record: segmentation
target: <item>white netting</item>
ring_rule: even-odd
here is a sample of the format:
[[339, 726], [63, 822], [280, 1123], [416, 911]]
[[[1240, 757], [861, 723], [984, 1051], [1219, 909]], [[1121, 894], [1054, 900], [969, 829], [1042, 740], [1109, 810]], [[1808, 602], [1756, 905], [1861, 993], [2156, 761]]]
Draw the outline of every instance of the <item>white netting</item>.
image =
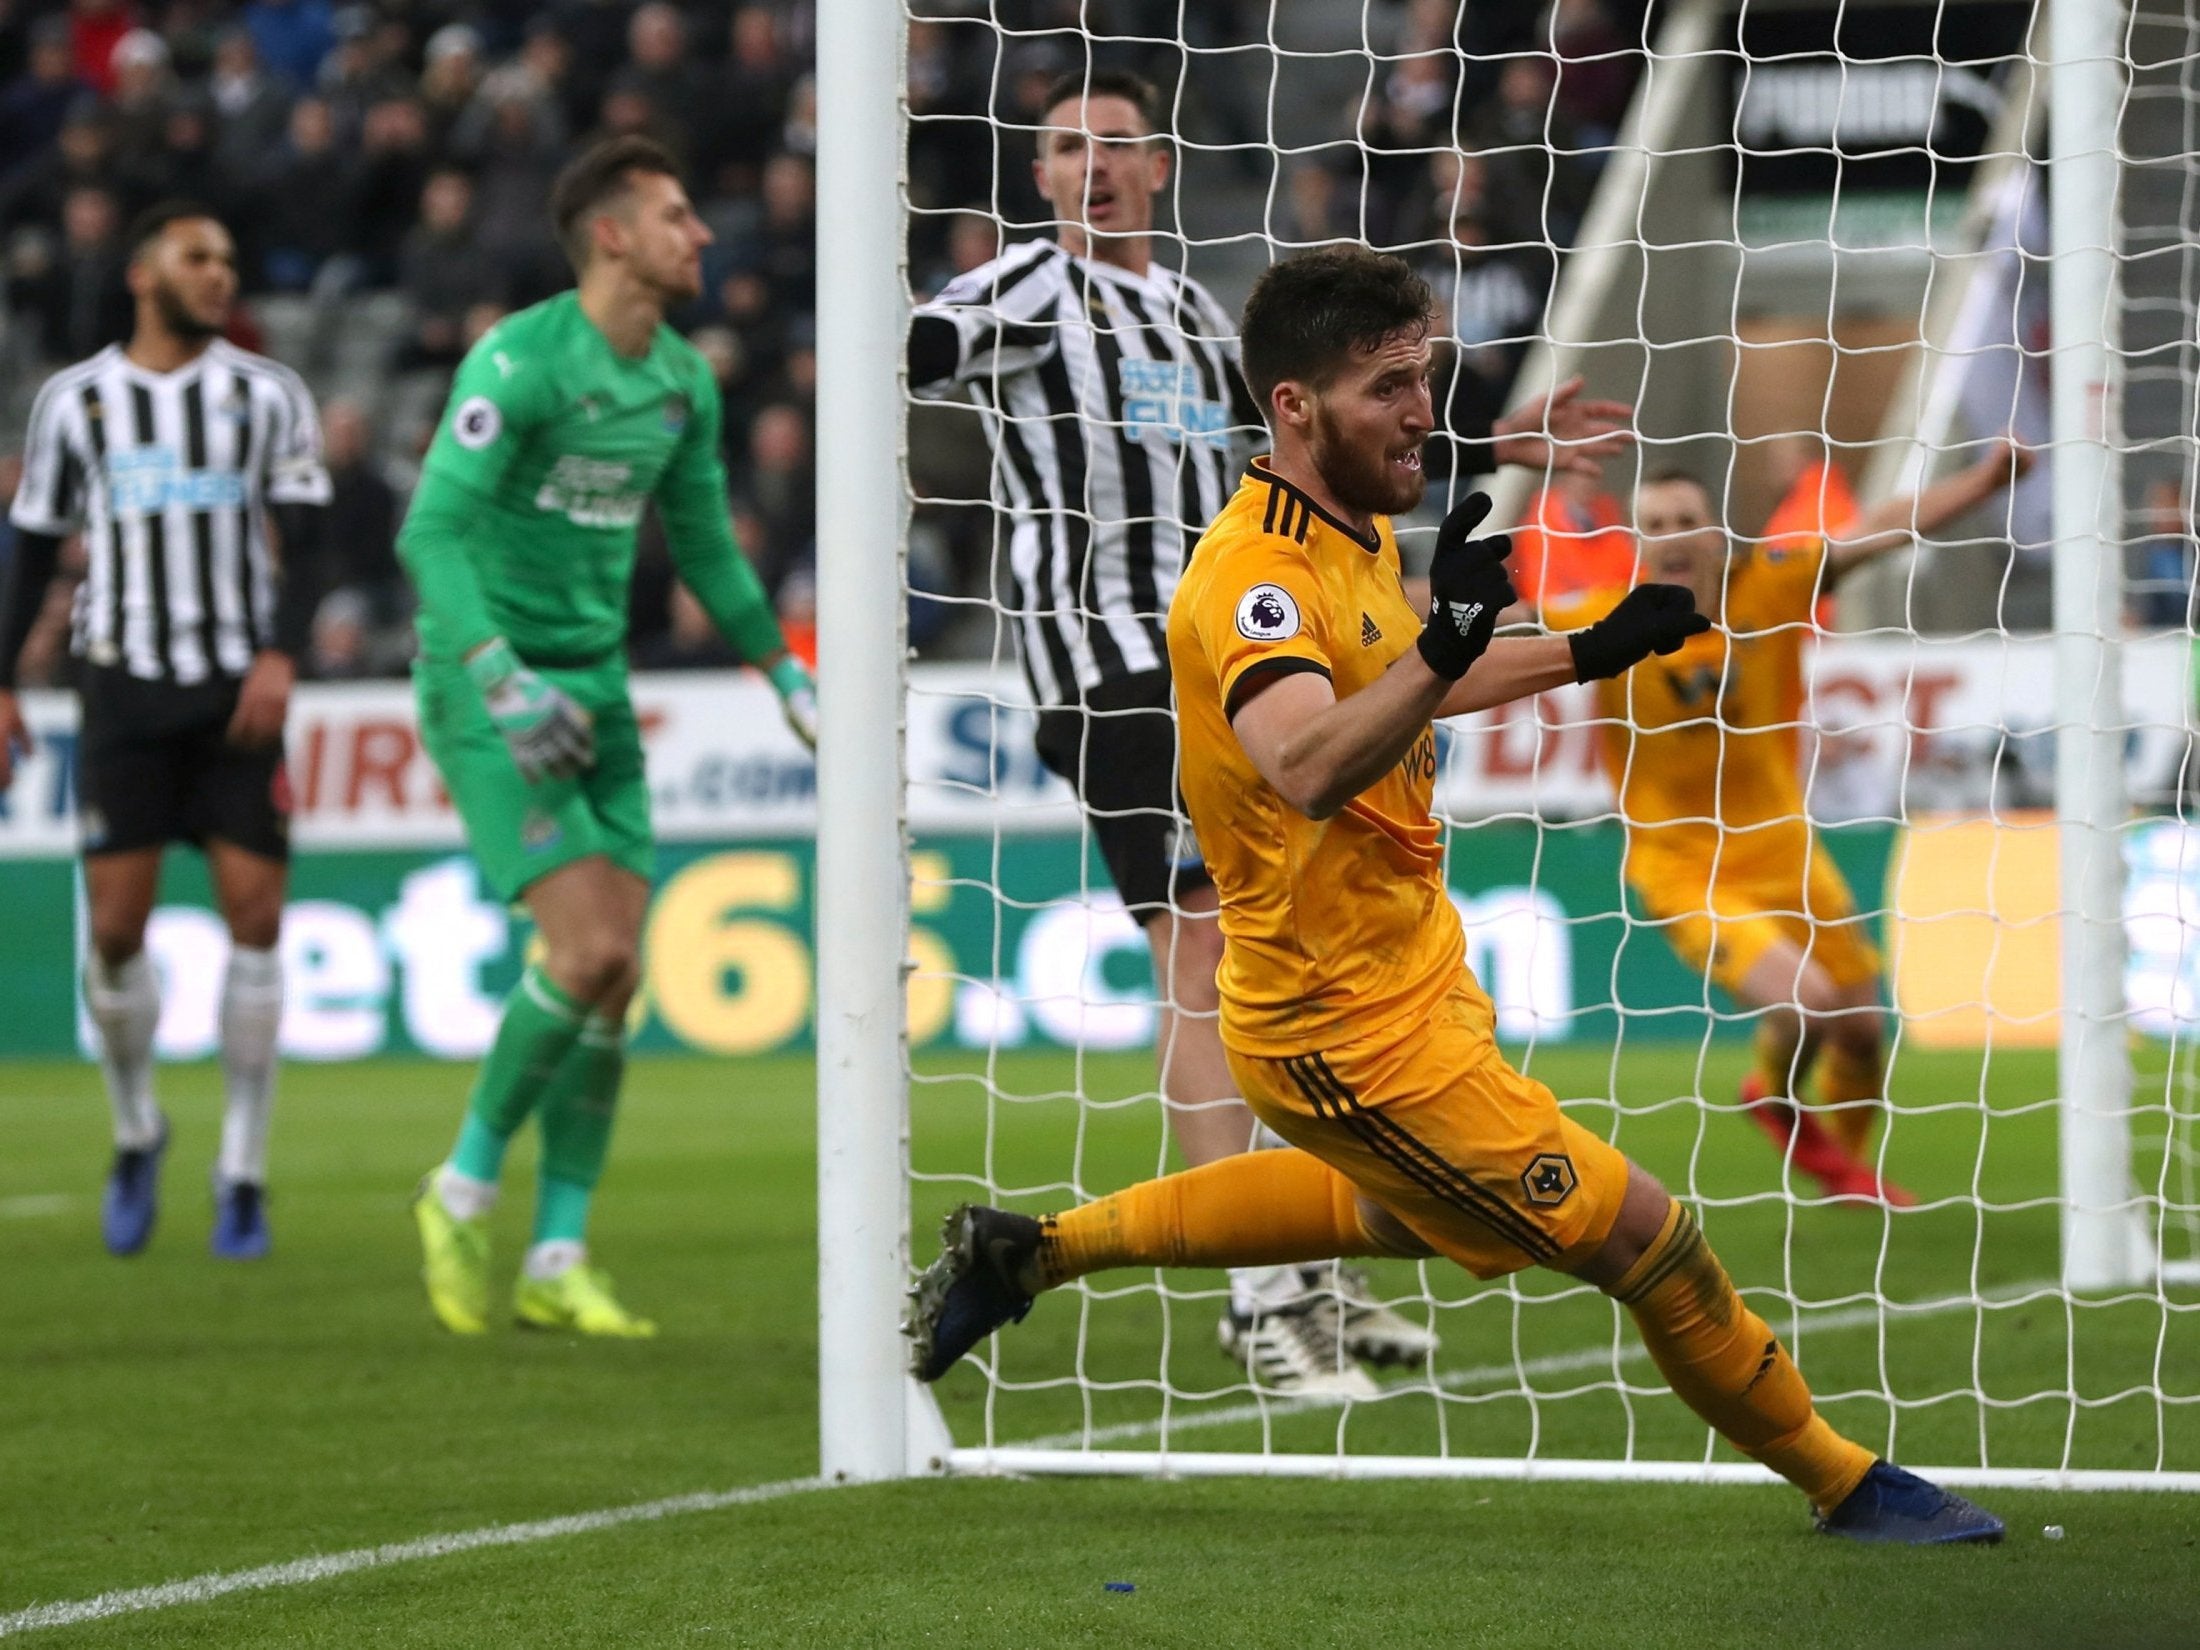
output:
[[[2055, 739], [2088, 708], [2057, 697], [2051, 595], [2046, 30], [2025, 3], [1739, 8], [1564, 0], [1552, 7], [1280, 0], [1269, 6], [914, 0], [910, 12], [908, 222], [912, 300], [1053, 224], [1030, 179], [1039, 92], [1061, 70], [1126, 67], [1157, 81], [1176, 162], [1155, 230], [1158, 260], [1207, 284], [1230, 313], [1272, 257], [1340, 236], [1399, 251], [1432, 279], [1453, 345], [1439, 400], [1459, 431], [1572, 373], [1635, 407], [1640, 451], [1585, 488], [1508, 472], [1501, 506], [1536, 531], [1547, 595], [1634, 565], [1627, 510], [1638, 473], [1681, 467], [1706, 480], [1730, 534], [1831, 531], [1960, 470], [2006, 429], [2044, 447], [2033, 476], [1846, 581], [1805, 655], [1809, 697], [1793, 716], [1819, 846], [1844, 873], [1886, 959], [1889, 1118], [1863, 1157], [1917, 1195], [1914, 1208], [1840, 1201], [1772, 1148], [1738, 1102], [1753, 1022], [1621, 888], [1623, 838], [1589, 689], [1475, 719], [1446, 733], [1438, 805], [1453, 822], [1452, 880], [1510, 1057], [1688, 1201], [1744, 1293], [1789, 1341], [1835, 1425], [1899, 1459], [1974, 1468], [2190, 1473], [2200, 1468], [2200, 946], [2200, 825], [2188, 824], [2196, 291], [2196, 25], [2146, 0], [2126, 28], [2110, 429], [2123, 428], [2123, 711], [2128, 997], [2130, 1177], [2146, 1264], [2106, 1291], [2065, 1289], [2058, 1058], [2063, 928], [2086, 920], [2058, 880]], [[1175, 1167], [1154, 1075], [1153, 967], [1066, 792], [1037, 762], [1007, 547], [1018, 478], [969, 407], [911, 400], [911, 751], [913, 1160], [919, 1260], [945, 1207], [968, 1199], [1039, 1212]], [[1378, 1399], [1314, 1406], [1262, 1391], [1216, 1349], [1222, 1274], [1109, 1272], [1049, 1298], [938, 1389], [961, 1448], [1195, 1452], [1409, 1462], [1412, 1470], [1664, 1470], [1735, 1458], [1665, 1392], [1624, 1315], [1600, 1294], [1543, 1271], [1485, 1284], [1446, 1264], [1372, 1266], [1379, 1293], [1444, 1343], [1425, 1373], [1386, 1375]], [[1399, 531], [1410, 568], [1467, 475], [1445, 462], [1425, 508]], [[1090, 525], [1107, 511], [1089, 492], [1047, 506]]]

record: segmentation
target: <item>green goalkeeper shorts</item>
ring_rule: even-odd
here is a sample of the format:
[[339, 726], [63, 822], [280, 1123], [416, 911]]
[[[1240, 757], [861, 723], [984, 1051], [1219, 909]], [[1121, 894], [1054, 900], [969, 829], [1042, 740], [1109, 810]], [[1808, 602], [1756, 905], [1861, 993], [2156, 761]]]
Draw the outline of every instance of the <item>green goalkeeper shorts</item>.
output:
[[575, 669], [536, 666], [540, 674], [591, 712], [594, 722], [595, 764], [576, 778], [530, 783], [523, 779], [472, 683], [457, 665], [421, 659], [413, 674], [423, 744], [436, 764], [463, 823], [469, 846], [493, 892], [510, 902], [551, 871], [590, 855], [600, 855], [648, 880], [653, 874], [654, 854], [641, 737], [623, 669], [617, 662]]

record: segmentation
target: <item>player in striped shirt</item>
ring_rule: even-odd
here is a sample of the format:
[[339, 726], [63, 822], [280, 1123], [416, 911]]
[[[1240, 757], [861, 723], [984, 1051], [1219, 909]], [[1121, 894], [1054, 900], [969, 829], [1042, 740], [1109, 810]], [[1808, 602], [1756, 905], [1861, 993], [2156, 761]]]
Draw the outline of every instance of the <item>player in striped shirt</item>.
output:
[[89, 572], [76, 604], [72, 641], [82, 713], [77, 781], [91, 947], [83, 984], [113, 1111], [115, 1154], [103, 1202], [103, 1238], [114, 1254], [136, 1253], [151, 1237], [168, 1126], [153, 1093], [153, 1048], [161, 991], [143, 948], [166, 845], [183, 840], [202, 848], [231, 941], [219, 1017], [226, 1104], [217, 1170], [213, 1252], [235, 1259], [264, 1256], [269, 1244], [263, 1193], [283, 987], [277, 944], [287, 882], [290, 799], [281, 739], [298, 656], [309, 638], [313, 582], [287, 572], [311, 561], [330, 489], [313, 402], [296, 373], [222, 341], [237, 288], [234, 241], [208, 209], [180, 201], [150, 208], [132, 228], [129, 279], [137, 310], [132, 338], [54, 375], [31, 413], [22, 483], [11, 511], [19, 546], [0, 608], [0, 789], [29, 738], [14, 690], [16, 666], [68, 535], [82, 534]]

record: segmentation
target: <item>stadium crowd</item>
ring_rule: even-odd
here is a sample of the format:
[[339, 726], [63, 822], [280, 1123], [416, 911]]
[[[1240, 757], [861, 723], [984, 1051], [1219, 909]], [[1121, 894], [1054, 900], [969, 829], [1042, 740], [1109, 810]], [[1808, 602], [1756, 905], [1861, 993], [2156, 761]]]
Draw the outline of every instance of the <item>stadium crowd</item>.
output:
[[[734, 517], [799, 649], [813, 633], [816, 281], [814, 0], [552, 0], [327, 1], [0, 0], [0, 366], [13, 390], [4, 453], [43, 374], [121, 337], [129, 322], [122, 241], [132, 213], [165, 196], [203, 200], [231, 224], [244, 266], [239, 339], [303, 370], [321, 396], [339, 492], [312, 667], [322, 677], [392, 674], [409, 656], [408, 596], [392, 552], [393, 533], [456, 361], [497, 318], [569, 283], [543, 209], [550, 178], [581, 143], [626, 131], [660, 137], [682, 158], [712, 231], [705, 295], [677, 319], [719, 373]], [[1637, 73], [1635, 0], [1372, 1], [1367, 20], [1374, 69], [1363, 89], [1296, 138], [1274, 186], [1273, 233], [1299, 245], [1345, 236], [1403, 250], [1433, 281], [1455, 346], [1449, 413], [1454, 426], [1486, 425], [1508, 390], [1621, 120]], [[1020, 0], [1012, 7], [925, 0], [909, 27], [911, 286], [921, 299], [1045, 221], [1028, 163], [1033, 104], [1052, 77], [1081, 60], [1140, 72], [1161, 86], [1183, 137], [1229, 159], [1249, 195], [1271, 190], [1268, 89], [1234, 44], [1263, 38], [1271, 20], [1246, 0], [1179, 10], [1172, 0]], [[997, 529], [993, 511], [965, 502], [919, 507], [911, 540], [912, 640], [932, 653], [990, 652]], [[636, 662], [663, 669], [730, 663], [650, 531], [635, 582]], [[913, 455], [919, 496], [982, 499], [982, 455], [947, 444], [939, 476], [922, 440]], [[32, 681], [63, 668], [57, 636], [42, 634], [28, 663]], [[12, 489], [13, 459], [0, 459], [0, 498]], [[57, 591], [47, 631], [67, 612]]]

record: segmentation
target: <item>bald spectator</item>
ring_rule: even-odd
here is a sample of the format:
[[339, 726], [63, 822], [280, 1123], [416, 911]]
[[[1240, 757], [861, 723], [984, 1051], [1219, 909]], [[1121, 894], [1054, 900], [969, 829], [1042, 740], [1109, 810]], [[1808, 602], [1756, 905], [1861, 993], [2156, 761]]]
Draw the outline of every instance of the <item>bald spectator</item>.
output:
[[436, 31], [427, 42], [424, 65], [419, 86], [419, 101], [428, 129], [430, 148], [440, 156], [448, 152], [449, 139], [480, 87], [483, 71], [481, 35], [465, 23], [451, 23]]

